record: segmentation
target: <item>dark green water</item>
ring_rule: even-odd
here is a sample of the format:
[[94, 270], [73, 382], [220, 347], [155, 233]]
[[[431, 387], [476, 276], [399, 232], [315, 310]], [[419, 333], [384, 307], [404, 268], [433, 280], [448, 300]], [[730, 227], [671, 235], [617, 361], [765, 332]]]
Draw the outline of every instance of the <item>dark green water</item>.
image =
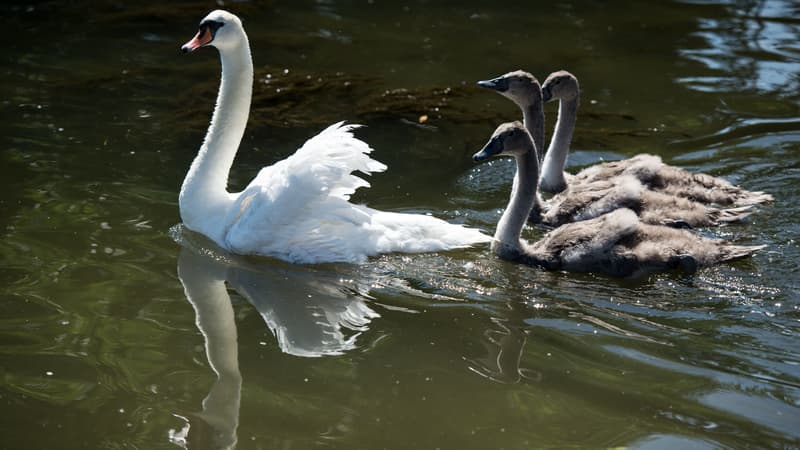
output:
[[474, 1], [315, 1], [230, 3], [249, 33], [259, 81], [248, 131], [231, 177], [231, 187], [242, 187], [263, 166], [283, 158], [329, 123], [343, 119], [369, 125], [359, 135], [377, 149], [373, 155], [390, 167], [356, 198], [379, 209], [421, 212], [492, 230], [507, 199], [512, 165], [502, 161], [475, 167], [469, 159], [498, 123], [517, 118], [519, 112], [506, 99], [474, 87], [474, 82], [523, 67], [541, 78], [562, 67], [579, 76], [583, 91], [572, 167], [651, 151], [673, 164], [722, 176], [750, 189], [769, 191], [777, 199], [743, 223], [701, 233], [769, 247], [749, 260], [702, 270], [697, 275], [661, 274], [634, 280], [546, 272], [497, 261], [483, 248], [438, 254], [382, 256], [362, 265], [293, 266], [276, 260], [227, 256], [178, 227], [177, 191], [203, 136], [213, 105], [219, 74], [217, 53], [209, 48], [186, 57], [178, 51], [212, 3], [48, 2], [0, 6], [5, 25], [0, 78], [0, 376], [0, 447], [9, 449], [134, 448], [530, 448], [788, 448], [800, 446], [800, 289], [798, 238], [800, 234], [800, 5], [791, 1], [687, 2], [555, 2], [510, 6]]

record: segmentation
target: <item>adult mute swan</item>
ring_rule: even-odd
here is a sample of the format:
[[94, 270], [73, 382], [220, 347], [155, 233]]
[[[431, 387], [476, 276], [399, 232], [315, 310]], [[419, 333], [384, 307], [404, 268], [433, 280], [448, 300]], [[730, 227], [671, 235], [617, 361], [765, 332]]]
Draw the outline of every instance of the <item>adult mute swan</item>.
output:
[[204, 140], [184, 180], [179, 197], [180, 213], [183, 222], [189, 229], [204, 234], [223, 248], [234, 253], [267, 255], [298, 263], [345, 262], [360, 262], [372, 255], [389, 252], [426, 252], [458, 248], [491, 240], [480, 232], [424, 215], [383, 212], [349, 202], [349, 197], [358, 188], [370, 184], [351, 173], [357, 171], [368, 174], [385, 170], [386, 166], [368, 156], [372, 149], [351, 134], [356, 125], [334, 124], [310, 139], [291, 156], [261, 170], [241, 193], [227, 192], [228, 175], [246, 127], [252, 95], [253, 67], [248, 39], [239, 18], [224, 10], [215, 10], [201, 21], [197, 35], [181, 48], [188, 53], [206, 45], [218, 48], [222, 66], [221, 84], [211, 122]]
[[700, 267], [747, 256], [765, 246], [741, 246], [697, 236], [685, 230], [642, 223], [634, 212], [624, 207], [590, 220], [567, 224], [549, 232], [540, 240], [532, 244], [521, 240], [520, 233], [536, 200], [539, 164], [533, 139], [521, 122], [501, 124], [485, 146], [472, 157], [476, 162], [495, 156], [506, 155], [515, 158], [517, 166], [510, 201], [499, 221], [491, 247], [493, 252], [501, 258], [537, 266], [550, 270], [562, 270], [578, 272], [600, 272], [615, 276], [634, 276], [654, 271], [678, 269], [693, 273]]
[[[639, 180], [627, 173], [620, 176], [571, 182], [545, 204], [536, 196], [529, 221], [555, 227], [567, 223], [590, 219], [620, 208], [634, 209], [644, 223], [684, 227], [711, 226], [739, 220], [751, 214], [745, 208], [722, 210], [665, 193], [645, 189]], [[483, 86], [492, 88], [504, 95], [519, 100], [520, 107], [523, 111], [525, 127], [532, 136], [535, 146], [544, 141], [543, 132], [544, 115], [543, 106], [543, 90], [534, 76], [526, 72], [515, 71], [493, 80], [478, 82]], [[548, 152], [544, 157], [544, 166], [550, 162], [554, 152]], [[553, 142], [563, 140], [563, 136], [555, 136]], [[537, 153], [537, 160], [541, 163], [541, 154]]]
[[[774, 197], [763, 192], [742, 189], [721, 178], [702, 173], [693, 173], [681, 168], [664, 164], [660, 157], [647, 154], [637, 155], [629, 159], [598, 164], [587, 168], [575, 175], [565, 173], [565, 165], [577, 118], [580, 90], [577, 78], [569, 72], [562, 70], [550, 74], [541, 86], [543, 101], [559, 100], [558, 116], [553, 137], [542, 161], [542, 172], [539, 186], [542, 191], [556, 193], [563, 191], [569, 184], [614, 178], [623, 175], [633, 176], [650, 190], [686, 198], [700, 203], [736, 206], [746, 206], [772, 201]], [[530, 84], [525, 82], [524, 72], [516, 71], [488, 81], [478, 82], [482, 86], [493, 89], [516, 103], [525, 113], [530, 100]], [[529, 130], [538, 130], [539, 124], [533, 121]]]

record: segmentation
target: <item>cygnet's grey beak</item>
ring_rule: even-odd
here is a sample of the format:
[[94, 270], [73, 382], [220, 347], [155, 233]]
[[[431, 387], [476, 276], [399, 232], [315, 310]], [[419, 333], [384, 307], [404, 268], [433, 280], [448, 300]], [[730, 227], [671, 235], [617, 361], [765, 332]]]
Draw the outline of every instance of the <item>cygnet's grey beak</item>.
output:
[[473, 155], [473, 162], [480, 162], [485, 160], [502, 152], [503, 148], [503, 144], [501, 140], [496, 137], [492, 137], [489, 141], [482, 149]]
[[482, 87], [494, 90], [500, 92], [505, 92], [508, 88], [508, 78], [499, 77], [494, 79], [478, 81], [477, 84]]

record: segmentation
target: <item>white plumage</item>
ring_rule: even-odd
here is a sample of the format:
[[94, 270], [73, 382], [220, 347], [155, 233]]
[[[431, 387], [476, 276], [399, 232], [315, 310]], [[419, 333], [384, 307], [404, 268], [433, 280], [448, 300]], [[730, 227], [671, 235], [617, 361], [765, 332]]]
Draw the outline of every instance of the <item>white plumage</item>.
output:
[[368, 187], [369, 183], [352, 173], [357, 171], [367, 175], [385, 170], [386, 166], [370, 157], [371, 147], [351, 134], [356, 125], [334, 124], [310, 139], [290, 157], [263, 169], [241, 193], [227, 193], [227, 178], [246, 125], [252, 93], [253, 67], [247, 38], [238, 17], [218, 9], [202, 20], [197, 36], [183, 47], [184, 51], [192, 51], [202, 46], [211, 45], [219, 49], [222, 65], [222, 80], [216, 106], [207, 135], [184, 181], [180, 196], [180, 213], [185, 226], [209, 237], [220, 246], [235, 253], [267, 255], [298, 263], [345, 262], [363, 262], [368, 256], [390, 252], [424, 252], [454, 249], [492, 240], [481, 232], [425, 215], [384, 212], [349, 202], [350, 196], [360, 187]]
[[370, 158], [371, 147], [353, 137], [350, 131], [355, 126], [336, 123], [306, 142], [294, 155], [263, 169], [245, 190], [239, 194], [225, 221], [228, 227], [224, 237], [224, 246], [235, 253], [271, 255], [294, 262], [314, 263], [328, 261], [342, 261], [359, 262], [372, 255], [390, 252], [423, 252], [455, 248], [490, 240], [478, 231], [451, 224], [431, 216], [385, 212], [349, 202], [350, 195], [359, 187], [368, 187], [369, 183], [351, 172], [355, 170], [368, 174], [385, 170], [386, 166]]

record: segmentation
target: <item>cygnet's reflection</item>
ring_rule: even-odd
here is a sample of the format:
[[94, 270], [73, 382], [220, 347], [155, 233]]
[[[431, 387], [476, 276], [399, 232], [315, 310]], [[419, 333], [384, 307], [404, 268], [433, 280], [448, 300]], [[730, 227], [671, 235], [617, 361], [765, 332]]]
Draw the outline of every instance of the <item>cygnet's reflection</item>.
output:
[[276, 338], [280, 349], [291, 355], [310, 357], [340, 354], [355, 347], [357, 337], [366, 330], [371, 320], [380, 316], [365, 304], [363, 297], [358, 294], [362, 289], [352, 276], [316, 267], [291, 265], [279, 262], [249, 259], [226, 253], [205, 239], [176, 226], [171, 232], [175, 240], [182, 245], [177, 270], [187, 298], [195, 310], [197, 327], [203, 335], [209, 364], [218, 377], [202, 404], [202, 412], [193, 414], [182, 430], [171, 433], [171, 441], [194, 449], [193, 442], [204, 448], [234, 448], [236, 440], [242, 380], [238, 363], [237, 329], [228, 286], [245, 298], [254, 306]]
[[484, 332], [486, 353], [484, 356], [464, 359], [471, 364], [467, 367], [472, 371], [490, 380], [503, 383], [518, 383], [523, 380], [532, 381], [541, 381], [542, 376], [540, 372], [521, 366], [529, 329], [524, 322], [525, 317], [516, 303], [508, 303], [504, 317], [493, 317], [490, 321], [500, 329], [489, 329]]

